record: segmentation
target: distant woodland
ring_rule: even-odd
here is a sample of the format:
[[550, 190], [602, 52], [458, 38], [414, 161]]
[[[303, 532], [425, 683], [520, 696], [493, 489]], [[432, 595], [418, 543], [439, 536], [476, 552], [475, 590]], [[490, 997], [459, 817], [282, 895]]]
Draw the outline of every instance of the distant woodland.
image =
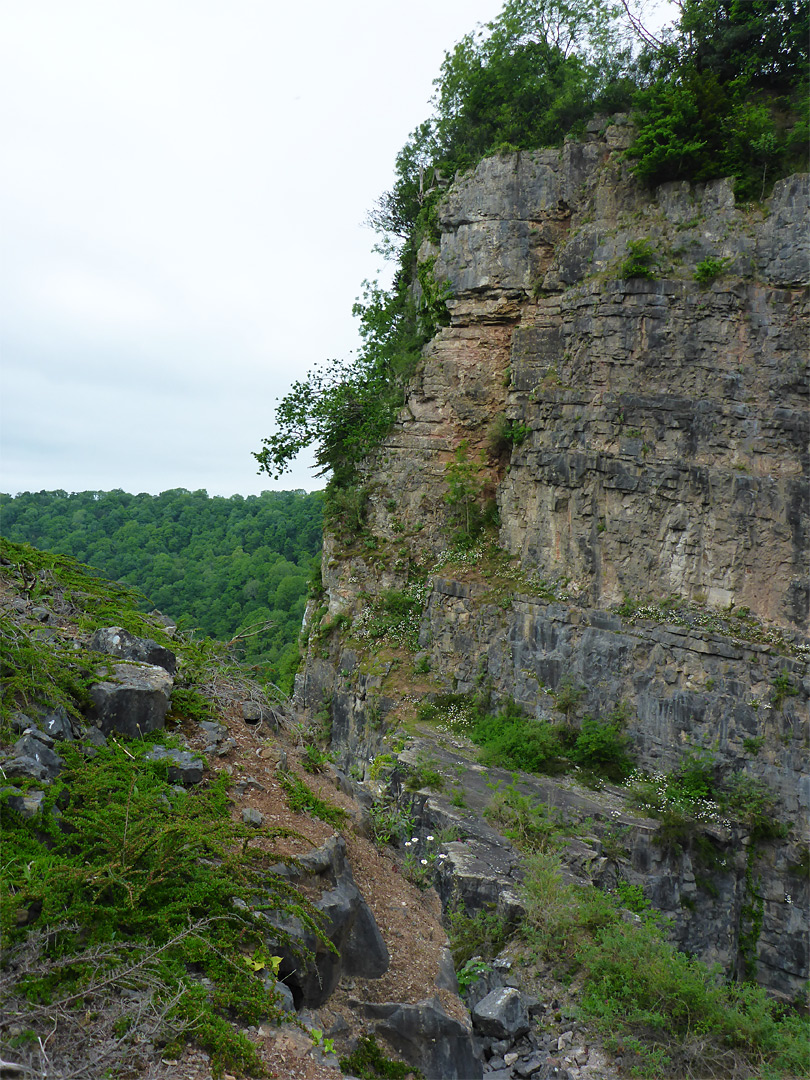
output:
[[226, 642], [242, 634], [238, 648], [247, 661], [262, 666], [270, 679], [289, 690], [298, 658], [297, 641], [305, 606], [308, 578], [318, 568], [322, 534], [322, 493], [267, 491], [258, 496], [211, 497], [203, 490], [173, 489], [156, 496], [145, 494], [131, 495], [120, 490], [70, 493], [61, 490], [0, 496], [0, 530], [8, 539], [76, 558], [111, 578], [137, 588], [144, 596], [144, 607], [155, 607], [176, 620], [182, 629], [197, 627], [206, 635]]

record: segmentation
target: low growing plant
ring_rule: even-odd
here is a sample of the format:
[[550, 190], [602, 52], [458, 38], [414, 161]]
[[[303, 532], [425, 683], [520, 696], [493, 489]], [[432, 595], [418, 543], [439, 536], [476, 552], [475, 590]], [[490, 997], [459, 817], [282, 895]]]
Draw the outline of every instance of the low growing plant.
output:
[[[149, 739], [123, 747], [114, 742], [87, 761], [79, 748], [65, 742], [59, 747], [66, 767], [48, 791], [43, 810], [33, 819], [25, 819], [0, 800], [4, 841], [0, 878], [0, 922], [7, 947], [34, 950], [36, 961], [7, 970], [2, 979], [2, 1022], [39, 1030], [58, 1001], [65, 1012], [75, 1011], [110, 987], [127, 987], [146, 992], [157, 986], [154, 1008], [162, 1018], [157, 1039], [193, 1038], [212, 1055], [214, 1070], [261, 1068], [251, 1044], [230, 1025], [231, 1017], [249, 1025], [284, 1013], [263, 985], [259, 968], [273, 963], [266, 945], [269, 925], [261, 919], [262, 910], [297, 918], [320, 936], [317, 913], [292, 886], [272, 873], [273, 853], [253, 846], [257, 837], [272, 841], [290, 830], [251, 830], [230, 818], [226, 776], [195, 792], [179, 791], [167, 781], [167, 764], [148, 761]], [[128, 1014], [133, 1016], [132, 1039], [141, 1038], [137, 1008], [109, 1016], [126, 1034]], [[300, 952], [285, 931], [272, 930], [277, 946]]]

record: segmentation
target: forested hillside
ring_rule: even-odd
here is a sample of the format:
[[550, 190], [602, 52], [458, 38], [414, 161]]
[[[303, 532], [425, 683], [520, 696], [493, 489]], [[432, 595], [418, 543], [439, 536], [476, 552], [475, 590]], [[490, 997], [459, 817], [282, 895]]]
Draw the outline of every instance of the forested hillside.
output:
[[300, 491], [264, 492], [259, 496], [210, 497], [206, 492], [175, 489], [157, 495], [91, 491], [76, 493], [45, 491], [11, 496], [0, 493], [0, 525], [6, 538], [58, 553], [69, 555], [144, 593], [145, 606], [153, 606], [172, 616], [183, 627], [199, 626], [206, 634], [225, 641], [244, 633], [244, 658], [266, 665], [269, 678], [287, 686], [298, 657], [297, 638], [303, 615], [308, 579], [321, 547], [321, 494]]

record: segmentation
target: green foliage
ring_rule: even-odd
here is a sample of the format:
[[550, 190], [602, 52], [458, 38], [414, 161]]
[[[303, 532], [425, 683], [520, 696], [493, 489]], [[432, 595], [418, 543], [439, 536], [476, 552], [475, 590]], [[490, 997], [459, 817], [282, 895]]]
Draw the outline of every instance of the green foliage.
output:
[[581, 729], [574, 746], [570, 752], [570, 757], [579, 764], [614, 782], [624, 782], [632, 771], [633, 763], [628, 751], [628, 739], [621, 729], [621, 724], [614, 720], [603, 720], [585, 716], [582, 722]]
[[[182, 628], [198, 627], [213, 638], [231, 642], [248, 664], [261, 665], [262, 673], [289, 693], [299, 657], [297, 639], [304, 612], [308, 583], [321, 546], [322, 492], [265, 492], [258, 496], [209, 497], [206, 492], [175, 489], [158, 495], [130, 495], [121, 491], [68, 493], [61, 491], [0, 495], [4, 535], [13, 541], [29, 543], [56, 553], [73, 557], [119, 583], [123, 610], [144, 612], [155, 606], [171, 615]], [[109, 622], [97, 608], [98, 625], [111, 625], [118, 601], [107, 584]], [[126, 592], [136, 603], [122, 602]], [[126, 627], [136, 633], [147, 633], [142, 628]]]
[[521, 445], [529, 435], [531, 430], [527, 424], [513, 419], [509, 419], [503, 414], [499, 414], [490, 426], [487, 435], [487, 442], [490, 453], [494, 456], [498, 456], [516, 446]]
[[285, 792], [289, 808], [294, 813], [305, 813], [324, 821], [338, 828], [344, 824], [348, 816], [347, 812], [343, 809], [325, 801], [313, 792], [300, 778], [288, 773], [280, 773], [278, 777], [279, 783]]
[[[527, 857], [523, 897], [527, 915], [522, 931], [528, 945], [543, 957], [565, 962], [583, 984], [582, 1009], [585, 1018], [594, 1021], [613, 1042], [624, 1046], [630, 1073], [651, 1078], [690, 1074], [693, 1063], [702, 1076], [788, 1077], [806, 1075], [810, 1064], [810, 1044], [804, 1018], [786, 1011], [757, 986], [722, 983], [718, 971], [680, 953], [668, 942], [638, 889], [621, 882], [615, 901], [592, 886], [580, 887], [563, 884], [559, 855], [541, 851]], [[638, 921], [625, 922], [620, 913], [621, 906], [628, 906], [642, 915]]]
[[639, 278], [654, 279], [657, 256], [649, 240], [640, 237], [640, 239], [628, 241], [628, 258], [620, 265], [620, 276], [625, 279]]
[[[164, 645], [172, 646], [162, 629], [137, 610], [141, 596], [130, 588], [103, 580], [91, 569], [66, 556], [38, 551], [26, 544], [14, 543], [0, 538], [0, 556], [5, 564], [1, 574], [34, 605], [63, 620], [68, 617], [88, 633], [104, 625], [119, 625], [135, 634], [151, 637]], [[16, 708], [36, 706], [61, 707], [77, 718], [90, 703], [89, 687], [106, 668], [107, 659], [79, 645], [70, 633], [54, 627], [46, 632], [38, 621], [11, 617], [0, 614], [0, 630], [3, 646], [1, 719]]]
[[749, 0], [745, 3], [722, 0], [684, 0], [680, 21], [661, 47], [645, 49], [639, 63], [647, 83], [635, 99], [638, 136], [628, 155], [636, 160], [635, 172], [651, 184], [680, 179], [699, 181], [733, 175], [737, 198], [763, 199], [768, 184], [792, 171], [804, 169], [807, 158], [807, 88], [809, 18], [807, 0]]
[[531, 772], [555, 772], [560, 770], [559, 759], [563, 753], [558, 731], [544, 720], [526, 717], [519, 708], [510, 703], [498, 714], [481, 715], [473, 725], [470, 736], [482, 749], [480, 757], [484, 764], [525, 770]]
[[416, 644], [415, 638], [422, 612], [422, 597], [412, 591], [391, 589], [384, 592], [378, 597], [373, 606], [372, 616], [367, 627], [367, 636], [374, 641], [389, 638], [395, 641], [406, 639], [414, 648]]
[[555, 708], [564, 713], [569, 723], [576, 712], [580, 701], [586, 692], [584, 686], [576, 684], [570, 676], [563, 676], [554, 694]]
[[410, 811], [391, 800], [385, 800], [372, 804], [368, 811], [373, 841], [381, 846], [389, 845], [397, 847], [402, 847], [407, 839], [412, 835], [415, 825]]
[[535, 802], [521, 793], [513, 783], [497, 790], [492, 801], [485, 811], [485, 816], [509, 838], [521, 850], [532, 852], [552, 850], [559, 846], [561, 831], [561, 825], [544, 804]]
[[317, 460], [322, 472], [332, 471], [333, 481], [339, 488], [353, 482], [356, 465], [383, 439], [403, 402], [403, 382], [413, 372], [423, 344], [434, 334], [444, 294], [423, 289], [424, 304], [418, 310], [409, 287], [412, 279], [401, 276], [388, 293], [374, 283], [364, 282], [363, 302], [357, 301], [352, 312], [359, 318], [362, 346], [350, 361], [333, 361], [310, 372], [305, 380], [297, 380], [275, 409], [275, 434], [262, 440], [264, 449], [254, 454], [261, 470], [274, 477], [281, 476], [301, 450], [314, 444]]
[[455, 452], [453, 461], [445, 465], [445, 481], [448, 487], [443, 500], [451, 509], [451, 519], [456, 527], [455, 542], [460, 545], [472, 543], [482, 530], [485, 520], [484, 509], [482, 500], [486, 481], [483, 456], [478, 462], [471, 460], [468, 441], [464, 440], [460, 443]]
[[312, 774], [318, 774], [324, 771], [333, 759], [332, 755], [317, 746], [313, 744], [309, 744], [305, 749], [302, 759], [302, 767], [308, 772]]
[[324, 508], [324, 524], [335, 533], [338, 538], [350, 544], [366, 531], [366, 523], [369, 500], [369, 492], [365, 487], [354, 484], [339, 485], [332, 480], [326, 488]]
[[[108, 979], [147, 946], [152, 950], [154, 975], [176, 998], [167, 1022], [184, 1027], [213, 1057], [214, 1069], [259, 1067], [251, 1045], [224, 1020], [227, 1015], [249, 1024], [280, 1013], [245, 953], [264, 955], [267, 926], [258, 915], [260, 909], [297, 917], [317, 932], [313, 909], [290, 885], [272, 873], [273, 855], [250, 845], [258, 836], [271, 841], [285, 830], [251, 831], [230, 818], [225, 778], [188, 794], [167, 783], [165, 766], [145, 760], [149, 742], [101, 748], [90, 762], [70, 743], [59, 747], [67, 767], [48, 791], [43, 812], [33, 820], [23, 819], [0, 800], [5, 853], [0, 871], [0, 916], [5, 942], [22, 941], [31, 930], [18, 924], [17, 911], [38, 912], [35, 925], [52, 931], [45, 944], [45, 960], [17, 985], [33, 1005], [73, 994], [79, 1000], [86, 987], [101, 974]], [[82, 959], [92, 950], [106, 958], [103, 964]], [[192, 970], [211, 981], [208, 988], [187, 974]], [[276, 943], [291, 947], [289, 937], [279, 930]], [[239, 911], [234, 907], [234, 897], [245, 903]]]
[[509, 940], [510, 930], [504, 918], [493, 909], [479, 909], [472, 916], [463, 910], [448, 911], [446, 916], [450, 950], [457, 970], [474, 957], [490, 959], [498, 955]]
[[633, 913], [640, 914], [650, 909], [650, 902], [644, 897], [642, 885], [636, 884], [631, 884], [625, 880], [620, 879], [617, 883], [616, 892], [619, 903]]
[[471, 958], [462, 964], [456, 974], [460, 993], [463, 997], [467, 990], [478, 981], [481, 975], [488, 973], [491, 969], [491, 965], [479, 959]]
[[426, 788], [436, 791], [444, 790], [445, 782], [444, 778], [435, 761], [420, 760], [408, 775], [405, 782], [405, 786], [408, 791], [417, 791]]
[[799, 689], [793, 682], [788, 671], [784, 670], [774, 678], [772, 683], [773, 689], [771, 696], [771, 702], [775, 708], [781, 708], [786, 697], [797, 696], [799, 693]]
[[415, 1080], [424, 1080], [424, 1074], [407, 1064], [385, 1057], [375, 1038], [371, 1036], [361, 1036], [354, 1051], [350, 1055], [341, 1057], [339, 1062], [342, 1073], [349, 1074], [361, 1080], [404, 1080], [409, 1077]]
[[724, 273], [727, 267], [733, 260], [731, 257], [706, 257], [697, 264], [694, 273], [694, 280], [702, 285], [707, 285]]

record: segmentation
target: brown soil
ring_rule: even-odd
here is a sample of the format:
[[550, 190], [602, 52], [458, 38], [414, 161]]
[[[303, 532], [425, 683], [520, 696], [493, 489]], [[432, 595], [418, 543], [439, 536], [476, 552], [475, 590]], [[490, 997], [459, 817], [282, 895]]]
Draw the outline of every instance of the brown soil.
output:
[[[267, 826], [292, 828], [299, 836], [271, 842], [257, 839], [257, 844], [282, 855], [303, 855], [324, 843], [336, 830], [330, 825], [304, 814], [292, 814], [274, 769], [280, 751], [287, 753], [289, 769], [325, 801], [347, 811], [349, 816], [340, 831], [346, 842], [348, 858], [356, 883], [372, 911], [391, 956], [389, 971], [377, 980], [344, 980], [318, 1015], [318, 1026], [328, 1034], [333, 1024], [345, 1021], [351, 1031], [334, 1039], [339, 1053], [349, 1049], [345, 1038], [365, 1033], [362, 1021], [353, 1010], [351, 1000], [411, 1002], [438, 996], [447, 1012], [461, 1019], [467, 1016], [457, 997], [436, 987], [441, 951], [448, 944], [436, 891], [421, 892], [405, 876], [393, 850], [381, 850], [366, 836], [358, 804], [339, 790], [330, 775], [311, 776], [299, 765], [304, 746], [290, 731], [271, 732], [264, 723], [257, 729], [245, 724], [238, 704], [233, 704], [221, 719], [238, 745], [224, 756], [208, 755], [211, 771], [226, 770], [232, 778], [233, 816], [240, 819], [244, 808], [260, 811]], [[334, 1064], [324, 1064], [310, 1037], [293, 1023], [279, 1027], [269, 1024], [245, 1032], [255, 1044], [270, 1076], [285, 1080], [333, 1080], [340, 1075]], [[162, 1062], [165, 1080], [208, 1080], [211, 1075], [206, 1056], [190, 1047], [178, 1062]], [[206, 741], [195, 724], [185, 724], [183, 731], [191, 750], [201, 751]]]

